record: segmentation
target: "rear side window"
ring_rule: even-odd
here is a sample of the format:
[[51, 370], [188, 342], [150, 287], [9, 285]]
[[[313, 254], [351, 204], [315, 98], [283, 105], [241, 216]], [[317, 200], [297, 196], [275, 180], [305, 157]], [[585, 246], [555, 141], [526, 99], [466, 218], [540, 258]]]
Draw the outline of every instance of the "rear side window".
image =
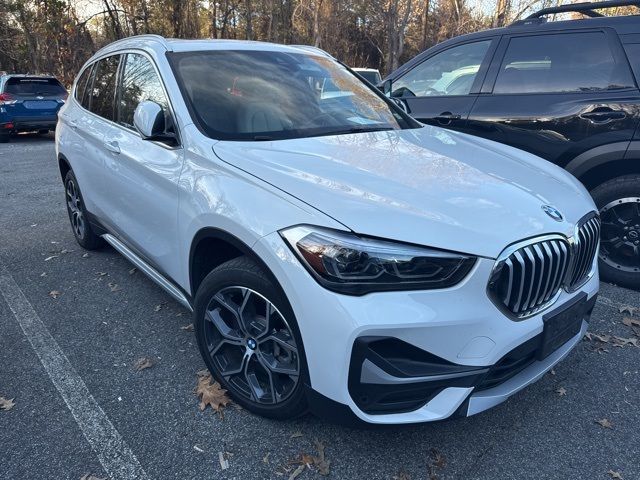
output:
[[163, 89], [161, 81], [151, 63], [147, 58], [139, 54], [127, 54], [122, 77], [122, 83], [119, 96], [118, 107], [118, 123], [129, 128], [133, 128], [133, 119], [135, 110], [139, 103], [146, 100], [150, 100], [162, 106], [164, 111], [168, 116], [169, 108], [168, 102]]
[[76, 83], [75, 98], [83, 107], [88, 108], [88, 92], [87, 85], [90, 81], [92, 77], [93, 65], [85, 69], [80, 77]]
[[114, 104], [119, 58], [119, 54], [101, 59], [97, 64], [91, 95], [90, 111], [102, 117], [110, 120], [114, 120]]
[[494, 94], [535, 93], [588, 92], [633, 87], [633, 81], [628, 67], [625, 63], [617, 61], [612, 51], [606, 35], [602, 32], [574, 33], [517, 37], [511, 39], [503, 60], [493, 91]]
[[65, 88], [61, 85], [59, 81], [53, 78], [20, 77], [9, 78], [5, 86], [5, 92], [17, 96], [33, 97], [42, 96], [63, 96], [67, 93]]

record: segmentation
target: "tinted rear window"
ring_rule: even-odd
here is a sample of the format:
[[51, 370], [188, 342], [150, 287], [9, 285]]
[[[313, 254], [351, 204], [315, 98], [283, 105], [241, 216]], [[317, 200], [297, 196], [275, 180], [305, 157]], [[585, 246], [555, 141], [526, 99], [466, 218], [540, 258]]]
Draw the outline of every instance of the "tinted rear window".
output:
[[632, 87], [633, 81], [628, 66], [624, 63], [617, 61], [605, 34], [601, 32], [582, 32], [516, 37], [511, 39], [495, 84], [494, 93], [542, 93], [599, 91]]
[[66, 94], [66, 90], [56, 79], [50, 78], [9, 78], [5, 87], [5, 92], [11, 94], [18, 96], [56, 96]]

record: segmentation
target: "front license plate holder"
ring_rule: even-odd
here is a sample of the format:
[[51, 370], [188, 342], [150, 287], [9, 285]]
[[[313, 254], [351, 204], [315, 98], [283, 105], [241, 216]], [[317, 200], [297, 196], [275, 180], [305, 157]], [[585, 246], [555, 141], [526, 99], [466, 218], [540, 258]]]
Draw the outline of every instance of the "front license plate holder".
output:
[[582, 322], [586, 314], [588, 304], [587, 299], [587, 294], [583, 292], [570, 302], [543, 316], [543, 321], [544, 325], [541, 343], [538, 353], [538, 360], [543, 360], [560, 347], [580, 332]]

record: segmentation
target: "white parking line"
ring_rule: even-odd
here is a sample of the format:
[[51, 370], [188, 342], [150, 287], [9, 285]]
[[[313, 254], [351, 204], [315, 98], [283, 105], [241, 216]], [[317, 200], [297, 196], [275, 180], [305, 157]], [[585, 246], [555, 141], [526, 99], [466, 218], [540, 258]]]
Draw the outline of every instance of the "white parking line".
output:
[[0, 260], [0, 292], [40, 360], [52, 382], [60, 394], [106, 472], [112, 480], [140, 480], [149, 478], [133, 453], [89, 391], [87, 387], [20, 289]]

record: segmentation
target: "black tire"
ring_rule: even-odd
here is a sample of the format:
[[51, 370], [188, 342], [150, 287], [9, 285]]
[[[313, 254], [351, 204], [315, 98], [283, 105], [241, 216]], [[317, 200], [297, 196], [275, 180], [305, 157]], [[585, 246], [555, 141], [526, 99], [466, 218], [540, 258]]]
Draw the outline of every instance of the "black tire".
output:
[[0, 143], [8, 143], [10, 140], [10, 135], [8, 134], [0, 134]]
[[64, 182], [65, 201], [69, 218], [74, 236], [78, 244], [85, 249], [90, 250], [95, 250], [102, 247], [106, 244], [103, 239], [95, 234], [88, 219], [87, 212], [85, 208], [83, 198], [76, 178], [71, 170], [66, 174]]
[[[602, 227], [599, 267], [602, 280], [625, 287], [635, 289], [640, 289], [640, 175], [625, 175], [608, 181], [594, 188], [591, 193], [601, 215]], [[620, 239], [614, 242], [609, 241], [616, 238]]]
[[47, 129], [41, 129], [40, 131], [39, 129], [37, 133], [40, 135], [45, 135], [49, 133], [49, 130]]
[[[305, 355], [299, 330], [292, 309], [281, 288], [254, 262], [246, 257], [238, 257], [219, 266], [209, 273], [199, 287], [195, 298], [194, 313], [194, 326], [200, 352], [214, 379], [218, 381], [236, 403], [253, 413], [269, 418], [283, 420], [297, 417], [307, 412], [307, 405], [304, 386], [308, 377]], [[211, 304], [218, 305], [214, 297], [222, 291], [224, 295], [232, 295], [236, 287], [248, 289], [259, 300], [268, 300], [277, 310], [271, 310], [275, 319], [264, 323], [270, 325], [265, 328], [263, 340], [254, 340], [254, 345], [249, 353], [251, 337], [239, 329], [229, 331], [237, 336], [244, 336], [244, 343], [231, 345], [220, 340], [219, 331], [211, 320], [212, 313], [219, 312], [222, 319], [223, 310], [229, 319], [237, 318], [231, 312], [220, 307], [213, 309]], [[297, 363], [298, 367], [297, 383], [294, 384], [289, 375], [269, 374], [269, 380], [265, 379], [266, 367], [260, 361], [262, 357], [262, 348], [268, 348], [268, 338], [276, 335], [275, 325], [283, 319], [285, 320], [297, 348], [297, 354], [292, 354], [290, 358], [297, 357], [291, 364]], [[278, 391], [273, 379], [283, 377], [287, 385], [292, 384], [285, 398], [277, 401], [274, 394], [272, 403], [264, 403], [255, 399], [255, 392], [249, 384], [247, 373], [250, 367], [256, 379], [263, 377], [260, 386], [266, 397], [270, 397], [272, 391]], [[235, 373], [227, 376], [219, 365], [232, 369], [242, 369], [243, 373]], [[213, 355], [209, 353], [217, 343], [224, 344]], [[238, 366], [230, 367], [229, 357], [234, 358]], [[229, 306], [233, 304], [231, 297], [227, 297]], [[255, 323], [255, 318], [250, 323], [251, 328]], [[243, 390], [242, 386], [244, 381], [247, 385]]]

